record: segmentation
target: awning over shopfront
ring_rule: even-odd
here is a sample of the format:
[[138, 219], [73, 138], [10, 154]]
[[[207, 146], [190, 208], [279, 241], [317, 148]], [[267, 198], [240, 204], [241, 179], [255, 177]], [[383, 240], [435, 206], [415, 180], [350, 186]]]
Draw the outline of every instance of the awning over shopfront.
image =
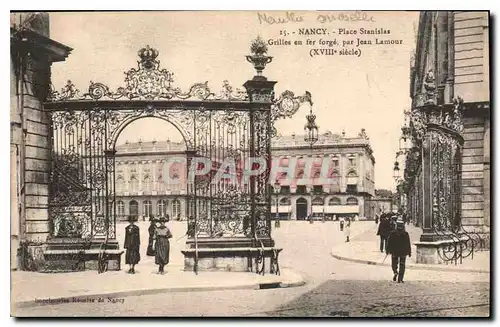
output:
[[[278, 207], [278, 213], [287, 213], [291, 212], [291, 206], [281, 205], [279, 206]], [[271, 206], [271, 213], [276, 213], [276, 206]]]
[[359, 205], [330, 205], [325, 207], [325, 213], [332, 214], [359, 214]]
[[325, 206], [321, 205], [322, 206], [314, 206], [313, 204], [312, 208], [312, 212], [315, 213], [322, 213], [326, 212]]

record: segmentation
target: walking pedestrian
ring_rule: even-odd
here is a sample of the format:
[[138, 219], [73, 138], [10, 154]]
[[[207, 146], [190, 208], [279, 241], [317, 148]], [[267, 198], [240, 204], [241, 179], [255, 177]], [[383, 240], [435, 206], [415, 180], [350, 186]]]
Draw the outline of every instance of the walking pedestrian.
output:
[[346, 220], [345, 229], [344, 233], [346, 237], [346, 242], [350, 242], [349, 238], [350, 236], [351, 225], [351, 221], [350, 217], [347, 217]]
[[150, 225], [148, 229], [149, 237], [148, 239], [147, 256], [155, 256], [154, 245], [154, 236], [156, 228], [156, 220], [152, 214], [150, 217]]
[[342, 217], [340, 217], [339, 220], [340, 231], [343, 231], [344, 229], [344, 218]]
[[172, 238], [172, 234], [169, 228], [164, 223], [170, 220], [168, 215], [165, 217], [161, 217], [158, 221], [160, 225], [156, 228], [155, 233], [155, 246], [154, 250], [155, 254], [155, 262], [159, 267], [158, 273], [164, 275], [164, 266], [169, 263], [169, 256], [170, 248], [169, 239]]
[[135, 265], [139, 263], [140, 259], [140, 234], [139, 227], [133, 223], [137, 220], [135, 216], [130, 215], [128, 220], [130, 224], [126, 227], [125, 232], [125, 236], [124, 247], [126, 251], [125, 263], [129, 265], [129, 269], [128, 273], [135, 274]]
[[382, 254], [387, 247], [387, 239], [392, 230], [391, 227], [390, 223], [385, 214], [381, 215], [381, 220], [378, 229], [377, 233], [380, 237], [380, 252], [382, 252]]
[[397, 279], [398, 283], [404, 283], [403, 279], [404, 279], [406, 256], [411, 257], [411, 245], [409, 235], [404, 229], [405, 223], [400, 217], [396, 222], [397, 228], [389, 235], [386, 252], [387, 254], [391, 254], [392, 261], [393, 281]]

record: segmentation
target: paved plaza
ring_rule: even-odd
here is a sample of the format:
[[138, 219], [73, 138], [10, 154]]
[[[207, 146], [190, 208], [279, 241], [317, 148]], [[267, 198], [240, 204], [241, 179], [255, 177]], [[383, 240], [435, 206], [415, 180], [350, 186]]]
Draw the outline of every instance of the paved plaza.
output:
[[[184, 245], [184, 239], [178, 239], [185, 233], [185, 222], [170, 222], [174, 234], [171, 261], [164, 275], [157, 275], [152, 258], [144, 256], [137, 268], [138, 274], [130, 276], [124, 272], [110, 272], [100, 275], [95, 272], [76, 273], [70, 276], [59, 276], [59, 281], [69, 278], [83, 278], [87, 284], [86, 289], [95, 289], [97, 285], [105, 285], [101, 291], [107, 291], [112, 294], [99, 303], [62, 303], [51, 305], [21, 305], [16, 310], [16, 314], [22, 316], [121, 316], [306, 316], [310, 317], [369, 316], [476, 316], [483, 317], [489, 315], [489, 288], [490, 274], [483, 272], [408, 269], [405, 278], [405, 284], [392, 283], [390, 267], [350, 262], [333, 258], [332, 253], [336, 248], [343, 249], [347, 246], [358, 248], [357, 242], [368, 244], [371, 237], [371, 247], [365, 251], [377, 250], [376, 223], [359, 221], [352, 224], [351, 242], [347, 244], [337, 222], [314, 222], [293, 221], [281, 223], [281, 228], [274, 229], [274, 236], [278, 245], [284, 248], [280, 260], [281, 269], [287, 277], [306, 282], [303, 286], [269, 289], [258, 289], [252, 286], [246, 273], [202, 272], [197, 276], [190, 272], [182, 272], [182, 254], [177, 253]], [[140, 222], [142, 255], [145, 251], [148, 223]], [[146, 290], [126, 293], [124, 278], [130, 287], [143, 283]], [[55, 275], [38, 274], [39, 282], [47, 281]], [[65, 283], [59, 282], [59, 289], [67, 287]], [[125, 224], [118, 224], [119, 231], [123, 230]], [[45, 298], [54, 298], [50, 293], [46, 293]], [[264, 278], [275, 278], [267, 274]], [[114, 278], [122, 281], [113, 283]]]

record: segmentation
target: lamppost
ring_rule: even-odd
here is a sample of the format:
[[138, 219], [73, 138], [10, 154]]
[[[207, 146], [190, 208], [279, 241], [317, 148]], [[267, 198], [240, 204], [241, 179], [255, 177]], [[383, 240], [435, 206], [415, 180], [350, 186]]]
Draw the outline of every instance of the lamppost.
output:
[[402, 201], [404, 191], [403, 188], [404, 179], [402, 178], [399, 166], [398, 157], [401, 156], [406, 156], [412, 147], [411, 136], [411, 130], [408, 124], [408, 118], [410, 115], [410, 111], [405, 111], [405, 121], [401, 129], [402, 134], [399, 140], [399, 150], [396, 154], [396, 161], [393, 169], [394, 173], [393, 176], [396, 183], [396, 188], [398, 196], [399, 206], [400, 210], [402, 208], [403, 200]]
[[[398, 208], [402, 207], [401, 206], [401, 186], [404, 180], [401, 177], [401, 172], [399, 167], [399, 163], [396, 158], [393, 169], [393, 177], [396, 183], [396, 189], [398, 196]], [[392, 207], [392, 202], [391, 205]]]
[[276, 207], [275, 224], [275, 228], [279, 228], [280, 226], [279, 207], [278, 196], [280, 192], [281, 186], [278, 180], [276, 180], [274, 187], [275, 192], [276, 196]]
[[[313, 114], [312, 109], [312, 105], [311, 103], [310, 111], [308, 115], [306, 115], [307, 122], [306, 123], [304, 129], [305, 134], [304, 139], [310, 146], [311, 155], [312, 157], [313, 152], [313, 148], [314, 144], [318, 141], [318, 127], [315, 121], [316, 117], [317, 116]], [[312, 196], [313, 198], [312, 192], [310, 192], [311, 202], [311, 210], [309, 218], [311, 224], [312, 222], [313, 224], [312, 213]]]

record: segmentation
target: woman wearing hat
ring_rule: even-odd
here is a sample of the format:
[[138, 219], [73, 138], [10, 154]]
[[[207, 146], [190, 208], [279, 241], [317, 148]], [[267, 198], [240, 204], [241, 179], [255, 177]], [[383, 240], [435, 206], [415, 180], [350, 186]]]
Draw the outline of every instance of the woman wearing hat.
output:
[[161, 224], [155, 230], [155, 264], [159, 265], [159, 269], [158, 273], [164, 274], [164, 266], [169, 263], [169, 255], [170, 247], [169, 240], [172, 236], [170, 229], [164, 224], [169, 220], [169, 216], [167, 214], [166, 218], [162, 217], [157, 221]]
[[154, 236], [156, 228], [156, 222], [155, 218], [151, 215], [149, 221], [150, 221], [150, 225], [148, 229], [149, 236], [148, 243], [147, 252], [147, 256], [155, 256], [154, 247]]
[[125, 229], [125, 236], [124, 247], [126, 250], [126, 254], [125, 263], [129, 265], [129, 269], [128, 273], [134, 274], [135, 272], [134, 266], [140, 261], [140, 251], [139, 253], [140, 245], [140, 234], [139, 227], [133, 223], [138, 219], [134, 216], [130, 215], [128, 219], [130, 223]]

